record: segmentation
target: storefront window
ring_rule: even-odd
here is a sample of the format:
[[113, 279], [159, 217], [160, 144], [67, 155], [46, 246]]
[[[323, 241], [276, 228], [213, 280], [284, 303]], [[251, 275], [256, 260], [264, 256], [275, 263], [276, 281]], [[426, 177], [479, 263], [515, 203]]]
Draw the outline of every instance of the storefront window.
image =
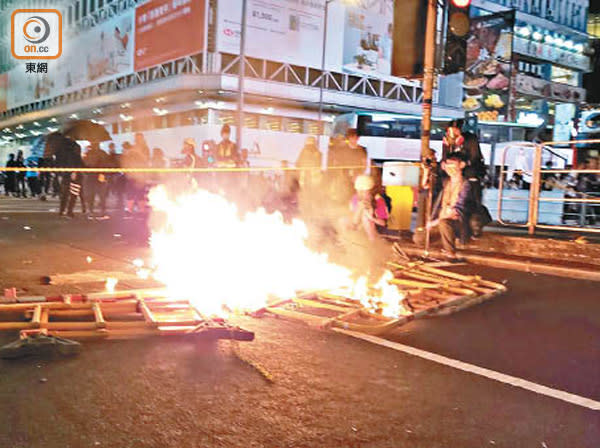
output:
[[573, 86], [579, 86], [579, 76], [578, 72], [565, 68], [556, 66], [552, 66], [551, 73], [551, 81], [554, 82], [566, 84]]

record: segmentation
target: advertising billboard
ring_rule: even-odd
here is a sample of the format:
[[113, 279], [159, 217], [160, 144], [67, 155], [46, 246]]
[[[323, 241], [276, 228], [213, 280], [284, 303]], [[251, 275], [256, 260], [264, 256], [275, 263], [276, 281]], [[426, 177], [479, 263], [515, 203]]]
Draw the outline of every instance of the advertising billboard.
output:
[[56, 74], [56, 64], [49, 60], [48, 65], [48, 73], [40, 74], [27, 74], [24, 65], [18, 65], [7, 73], [8, 84], [11, 88], [7, 90], [6, 101], [8, 110], [9, 109], [52, 97], [55, 93], [55, 78], [52, 73]]
[[205, 24], [206, 10], [206, 0], [153, 0], [136, 8], [135, 19], [136, 26], [135, 35], [135, 70], [137, 71], [175, 59], [203, 51], [206, 38], [206, 28]]
[[464, 91], [463, 107], [465, 111], [475, 113], [480, 121], [508, 121], [508, 110], [512, 69], [514, 10], [475, 18], [471, 19], [471, 35], [467, 42], [467, 58], [463, 85]]
[[[325, 0], [315, 0], [300, 2], [293, 0], [247, 0], [246, 54], [250, 57], [267, 59], [292, 64], [320, 67], [321, 63], [323, 40], [323, 24], [325, 8]], [[240, 47], [242, 2], [238, 0], [219, 0], [217, 18], [217, 49], [221, 52], [239, 54]]]
[[4, 73], [0, 74], [0, 112], [3, 112], [7, 110], [7, 104], [8, 82], [8, 73]]
[[346, 7], [343, 41], [343, 51], [341, 64], [343, 72], [378, 76], [389, 76], [391, 72], [393, 42], [394, 0], [386, 0], [372, 1], [362, 0]]
[[[325, 0], [298, 1], [294, 0], [247, 0], [247, 25], [246, 54], [251, 57], [317, 68], [321, 67], [322, 59], [325, 7]], [[380, 77], [390, 76], [391, 71], [394, 0], [359, 0], [346, 5], [341, 2], [332, 2], [328, 7], [326, 67], [331, 70]], [[216, 49], [220, 52], [239, 54], [241, 27], [241, 2], [237, 0], [218, 0]]]
[[64, 35], [64, 52], [58, 59], [48, 61], [47, 73], [26, 73], [24, 66], [18, 65], [8, 73], [8, 81], [11, 87], [7, 96], [7, 107], [12, 108], [84, 88], [122, 76], [133, 72], [134, 24], [134, 14], [132, 10], [108, 20], [84, 32]]

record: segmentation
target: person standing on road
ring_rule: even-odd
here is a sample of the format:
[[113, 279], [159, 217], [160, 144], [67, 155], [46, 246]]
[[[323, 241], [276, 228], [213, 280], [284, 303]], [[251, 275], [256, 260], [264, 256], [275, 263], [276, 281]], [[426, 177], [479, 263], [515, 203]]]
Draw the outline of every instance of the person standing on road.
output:
[[[236, 143], [230, 140], [231, 130], [229, 124], [222, 125], [221, 134], [222, 140], [218, 143], [216, 151], [216, 166], [222, 168], [232, 168], [239, 167], [240, 157]], [[219, 188], [230, 194], [234, 194], [236, 187], [241, 182], [237, 182], [238, 178], [238, 173], [232, 172], [233, 173], [227, 172], [223, 173], [219, 173], [219, 177], [220, 181], [218, 187]]]
[[296, 167], [300, 169], [299, 176], [301, 188], [310, 192], [319, 187], [322, 159], [322, 155], [317, 146], [317, 141], [315, 137], [310, 136], [306, 138], [305, 144], [296, 162]]
[[[4, 189], [5, 189], [5, 195], [8, 196], [11, 194], [14, 194], [16, 185], [16, 173], [13, 171], [7, 171], [6, 174]], [[10, 153], [6, 165], [7, 168], [12, 168], [16, 167], [16, 162], [14, 153]]]
[[346, 203], [354, 193], [354, 182], [359, 175], [365, 174], [368, 167], [368, 158], [366, 148], [358, 144], [360, 138], [356, 129], [350, 128], [346, 132], [346, 140], [342, 142], [334, 142], [328, 158], [328, 167], [336, 169], [331, 173], [329, 173], [329, 178], [332, 179], [330, 187], [330, 196]]
[[[108, 186], [109, 194], [106, 196], [113, 194], [116, 198], [118, 212], [123, 212], [124, 202], [123, 198], [125, 187], [125, 175], [122, 173], [111, 173], [108, 177]], [[121, 155], [117, 153], [115, 143], [111, 142], [109, 145], [108, 166], [112, 168], [121, 168]]]
[[[96, 194], [99, 196], [100, 204], [100, 217], [106, 217], [106, 202], [108, 191], [108, 185], [106, 173], [91, 173], [86, 176], [86, 191], [88, 202], [88, 209], [90, 213], [94, 215]], [[99, 142], [92, 142], [84, 160], [86, 168], [107, 168], [110, 166], [108, 154], [100, 148]]]
[[[26, 171], [21, 171], [16, 173], [16, 194], [17, 196], [21, 195], [23, 198], [27, 198], [27, 193], [25, 185], [25, 181]], [[25, 164], [23, 152], [22, 150], [19, 150], [17, 154], [17, 158], [15, 162], [15, 167], [21, 168], [25, 168]]]
[[[136, 207], [139, 213], [145, 208], [146, 196], [146, 176], [142, 173], [132, 173], [127, 175], [127, 211], [130, 215], [135, 211]], [[147, 168], [149, 165], [149, 159], [146, 155], [143, 145], [131, 145], [127, 142], [123, 144], [123, 151], [122, 160], [124, 168]]]

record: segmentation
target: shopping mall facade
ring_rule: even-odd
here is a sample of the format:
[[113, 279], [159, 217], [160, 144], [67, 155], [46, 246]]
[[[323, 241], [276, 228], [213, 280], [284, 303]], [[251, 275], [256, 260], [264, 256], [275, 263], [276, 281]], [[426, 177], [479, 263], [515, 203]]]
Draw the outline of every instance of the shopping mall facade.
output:
[[[221, 124], [237, 125], [238, 77], [240, 61], [241, 0], [28, 0], [0, 0], [0, 21], [0, 158], [20, 147], [28, 150], [37, 139], [71, 119], [92, 119], [107, 126], [117, 143], [132, 139], [132, 132], [146, 133], [150, 147], [162, 147], [170, 157], [177, 157], [184, 138], [192, 137], [198, 142], [218, 138]], [[393, 0], [363, 1], [357, 6], [345, 6], [341, 0], [327, 2], [327, 27], [324, 31], [325, 0], [304, 1], [300, 7], [294, 2], [248, 0], [245, 54], [245, 93], [243, 146], [249, 148], [256, 163], [295, 159], [307, 135], [319, 135], [324, 148], [335, 116], [356, 109], [414, 116], [420, 115], [422, 90], [419, 82], [390, 76], [392, 50], [390, 32], [393, 17]], [[582, 73], [589, 69], [585, 30], [586, 0], [537, 0], [501, 1], [473, 0], [473, 16], [517, 8], [514, 38], [514, 52], [517, 71], [510, 90], [514, 114], [506, 120], [532, 127], [542, 118], [569, 116], [586, 95], [580, 87]], [[10, 52], [10, 11], [27, 7], [60, 9], [63, 17], [63, 56], [48, 63], [48, 73], [25, 73], [25, 63], [13, 59]], [[441, 80], [434, 95], [434, 117], [441, 119], [462, 118], [461, 79]], [[566, 16], [533, 7], [541, 3], [563, 5], [570, 11]], [[581, 20], [575, 20], [573, 5], [577, 5]], [[327, 50], [323, 59], [324, 35]]]

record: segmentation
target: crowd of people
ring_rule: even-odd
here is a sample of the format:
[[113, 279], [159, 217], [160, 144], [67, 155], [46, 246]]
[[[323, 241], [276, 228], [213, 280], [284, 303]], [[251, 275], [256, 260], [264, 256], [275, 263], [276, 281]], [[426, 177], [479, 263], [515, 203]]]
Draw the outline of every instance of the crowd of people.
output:
[[[169, 161], [161, 148], [150, 149], [142, 132], [135, 134], [133, 142], [123, 142], [120, 152], [114, 142], [108, 143], [108, 152], [102, 149], [99, 142], [92, 142], [82, 152], [76, 143], [66, 139], [76, 155], [73, 162], [68, 165], [58, 161], [56, 155], [44, 158], [25, 158], [22, 151], [8, 156], [6, 167], [26, 168], [18, 172], [4, 172], [4, 194], [22, 197], [60, 197], [60, 216], [73, 217], [76, 204], [81, 203], [81, 213], [100, 219], [107, 219], [107, 199], [112, 196], [117, 211], [131, 214], [144, 211], [147, 193], [151, 186], [158, 183], [190, 184], [225, 195], [247, 208], [262, 206], [269, 211], [280, 210], [287, 220], [299, 215], [302, 201], [306, 210], [314, 209], [325, 200], [333, 204], [349, 204], [351, 211], [347, 226], [365, 231], [370, 241], [384, 231], [393, 205], [375, 172], [369, 174], [367, 149], [359, 144], [359, 135], [355, 129], [348, 129], [345, 136], [331, 136], [326, 162], [327, 170], [323, 171], [323, 156], [315, 137], [308, 137], [292, 168], [284, 160], [280, 170], [271, 172], [220, 171], [192, 172], [170, 177], [158, 170], [169, 167], [190, 168], [249, 168], [248, 152], [231, 140], [231, 128], [225, 124], [221, 129], [220, 142], [204, 141], [200, 147], [192, 137], [183, 140], [181, 158]], [[426, 228], [441, 240], [448, 257], [455, 258], [456, 248], [481, 235], [483, 227], [492, 220], [482, 201], [482, 190], [488, 172], [476, 134], [461, 131], [460, 123], [452, 122], [446, 131], [440, 162], [432, 149], [422, 162], [423, 174], [420, 195], [431, 198], [430, 205], [431, 215], [427, 222], [420, 222], [415, 237], [416, 243], [423, 244], [423, 232]], [[558, 175], [548, 173], [543, 175], [542, 190], [563, 189], [574, 197], [600, 196], [600, 184], [597, 173], [586, 173]], [[25, 169], [58, 166], [112, 169], [108, 172], [70, 173], [38, 172]], [[598, 169], [598, 158], [585, 160], [579, 168], [589, 170]], [[567, 207], [583, 207], [579, 204], [566, 204], [565, 216], [578, 212]], [[127, 172], [126, 168], [156, 169], [149, 172]], [[592, 220], [599, 215], [598, 206], [592, 206]]]

